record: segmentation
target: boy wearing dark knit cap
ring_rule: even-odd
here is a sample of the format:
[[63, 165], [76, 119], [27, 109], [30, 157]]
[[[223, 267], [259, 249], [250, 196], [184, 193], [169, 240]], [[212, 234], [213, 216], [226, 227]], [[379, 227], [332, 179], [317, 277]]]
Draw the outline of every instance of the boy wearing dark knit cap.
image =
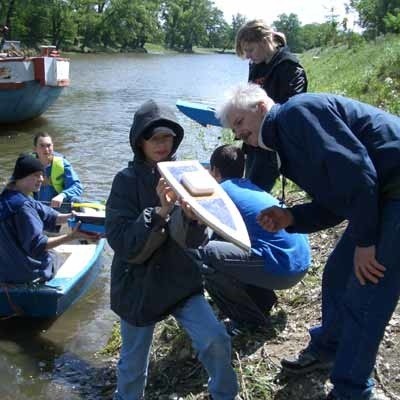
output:
[[43, 173], [44, 168], [39, 160], [33, 157], [28, 154], [21, 154], [18, 158], [15, 165], [13, 174], [10, 179], [11, 182], [22, 179], [34, 173], [39, 172]]
[[45, 281], [51, 279], [59, 266], [56, 255], [48, 250], [76, 238], [87, 238], [88, 235], [78, 231], [79, 225], [70, 233], [50, 238], [43, 233], [44, 230], [51, 231], [58, 225], [65, 223], [73, 214], [61, 214], [49, 207], [33, 199], [30, 194], [38, 191], [43, 181], [43, 166], [39, 160], [28, 154], [22, 154], [17, 159], [13, 173], [8, 184], [0, 195], [0, 283], [25, 283], [37, 281]]

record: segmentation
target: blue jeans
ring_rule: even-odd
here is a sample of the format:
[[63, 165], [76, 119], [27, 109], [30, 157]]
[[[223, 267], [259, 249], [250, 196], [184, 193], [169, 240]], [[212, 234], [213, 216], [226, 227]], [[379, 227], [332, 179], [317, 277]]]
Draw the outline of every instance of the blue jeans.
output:
[[322, 287], [322, 325], [310, 330], [311, 341], [308, 348], [322, 360], [334, 360], [334, 365], [331, 376], [335, 394], [343, 398], [354, 400], [364, 400], [370, 397], [374, 384], [371, 378], [379, 346], [384, 334], [385, 329], [394, 311], [400, 296], [400, 200], [386, 202], [381, 211], [381, 224], [379, 228], [379, 236], [376, 248], [376, 258], [387, 269], [378, 284], [368, 283], [362, 287], [354, 273], [353, 261], [355, 245], [351, 236], [351, 227], [347, 229], [329, 258], [323, 274]]
[[[209, 375], [208, 385], [209, 391], [215, 400], [233, 400], [238, 392], [238, 385], [236, 375], [231, 364], [231, 345], [230, 338], [226, 332], [225, 328], [216, 318], [210, 306], [202, 295], [197, 295], [190, 298], [185, 304], [174, 311], [173, 315], [189, 335], [199, 358]], [[117, 370], [117, 390], [115, 394], [115, 399], [122, 400], [136, 400], [143, 399], [147, 378], [151, 344], [155, 325], [136, 327], [121, 319], [121, 327], [122, 345]]]

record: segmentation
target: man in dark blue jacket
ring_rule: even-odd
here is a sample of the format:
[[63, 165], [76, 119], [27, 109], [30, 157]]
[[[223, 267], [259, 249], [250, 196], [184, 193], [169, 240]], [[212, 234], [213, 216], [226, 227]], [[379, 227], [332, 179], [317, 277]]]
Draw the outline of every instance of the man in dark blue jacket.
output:
[[379, 345], [386, 327], [397, 304], [400, 291], [400, 118], [376, 108], [344, 97], [326, 94], [299, 94], [282, 105], [276, 104], [257, 85], [247, 84], [235, 88], [228, 100], [218, 109], [218, 116], [224, 125], [231, 127], [237, 138], [252, 146], [277, 152], [281, 173], [303, 188], [313, 200], [309, 203], [287, 208], [272, 207], [261, 212], [258, 220], [263, 227], [272, 232], [284, 228], [291, 232], [309, 233], [333, 226], [344, 220], [349, 220], [347, 229], [333, 251], [324, 270], [322, 286], [322, 324], [310, 330], [311, 340], [308, 346], [297, 358], [282, 360], [284, 369], [297, 373], [306, 372], [318, 368], [332, 366], [331, 379], [334, 387], [327, 399], [373, 400], [382, 398], [373, 391], [374, 382], [369, 378], [373, 370]]

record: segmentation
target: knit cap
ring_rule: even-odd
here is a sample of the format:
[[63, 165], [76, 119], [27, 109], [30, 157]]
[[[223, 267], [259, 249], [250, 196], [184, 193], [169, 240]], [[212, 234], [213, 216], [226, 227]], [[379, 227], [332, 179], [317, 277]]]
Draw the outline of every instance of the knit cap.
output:
[[15, 181], [26, 177], [29, 175], [39, 171], [44, 172], [44, 168], [40, 161], [36, 158], [29, 154], [21, 154], [18, 158], [15, 165], [13, 175], [12, 173], [11, 181]]

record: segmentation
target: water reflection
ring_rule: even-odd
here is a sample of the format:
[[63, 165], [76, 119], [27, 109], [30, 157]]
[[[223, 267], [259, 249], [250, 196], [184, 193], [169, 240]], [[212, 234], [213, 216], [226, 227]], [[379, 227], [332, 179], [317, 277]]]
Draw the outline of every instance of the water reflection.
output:
[[[4, 383], [1, 387], [2, 400], [7, 399], [16, 399], [20, 400], [27, 399], [87, 399], [89, 389], [93, 392], [93, 388], [86, 388], [82, 377], [83, 373], [89, 379], [96, 367], [91, 360], [84, 359], [81, 354], [65, 349], [63, 345], [48, 337], [46, 333], [54, 321], [42, 321], [23, 319], [10, 320], [0, 336], [0, 366]], [[10, 364], [10, 359], [14, 361]]]
[[76, 303], [59, 318], [46, 320], [23, 318], [14, 318], [0, 321], [0, 387], [1, 399], [44, 399], [88, 399], [87, 394], [82, 392], [84, 388], [76, 384], [83, 372], [87, 372], [98, 367], [99, 360], [94, 355], [105, 345], [113, 323], [117, 317], [109, 310], [109, 267], [111, 259], [111, 254], [108, 249], [102, 258], [103, 268], [97, 280], [86, 296]]

